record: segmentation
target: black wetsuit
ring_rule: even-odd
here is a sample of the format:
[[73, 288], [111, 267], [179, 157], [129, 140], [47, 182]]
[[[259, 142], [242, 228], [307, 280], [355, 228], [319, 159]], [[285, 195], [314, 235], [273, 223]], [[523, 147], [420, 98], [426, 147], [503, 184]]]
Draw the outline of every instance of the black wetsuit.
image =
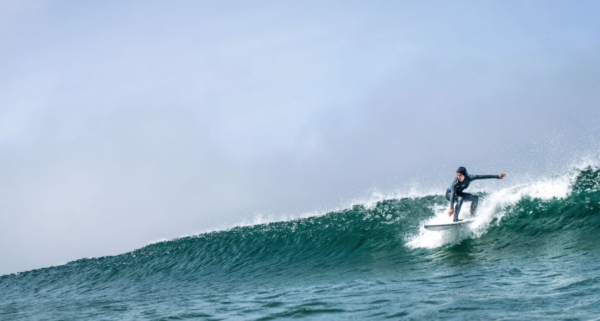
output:
[[[482, 179], [489, 179], [494, 178], [499, 179], [499, 175], [465, 175], [465, 179], [461, 182], [455, 177], [451, 186], [447, 189], [446, 193], [446, 197], [450, 202], [450, 208], [454, 208], [454, 216], [453, 220], [458, 222], [458, 216], [462, 207], [463, 201], [471, 201], [471, 215], [475, 215], [478, 203], [478, 196], [468, 193], [464, 193], [464, 190], [467, 189], [472, 181]], [[453, 204], [456, 202], [456, 205]]]

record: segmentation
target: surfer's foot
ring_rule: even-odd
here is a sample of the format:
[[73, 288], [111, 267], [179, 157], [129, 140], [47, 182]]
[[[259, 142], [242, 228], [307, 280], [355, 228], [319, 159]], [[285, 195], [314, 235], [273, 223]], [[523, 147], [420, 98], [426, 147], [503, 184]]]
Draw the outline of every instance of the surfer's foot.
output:
[[461, 219], [454, 219], [453, 222], [457, 222], [462, 221]]

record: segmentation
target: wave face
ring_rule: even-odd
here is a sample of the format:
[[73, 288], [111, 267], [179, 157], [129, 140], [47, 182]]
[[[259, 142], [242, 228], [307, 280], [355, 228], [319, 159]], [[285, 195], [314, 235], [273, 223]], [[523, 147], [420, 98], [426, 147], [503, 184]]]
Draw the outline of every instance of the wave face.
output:
[[440, 195], [384, 200], [372, 206], [356, 205], [351, 208], [314, 217], [236, 228], [153, 244], [122, 255], [78, 260], [64, 265], [0, 277], [0, 319], [162, 319], [232, 318], [261, 319], [294, 317], [333, 318], [362, 317], [469, 318], [488, 317], [562, 317], [587, 318], [600, 312], [596, 298], [600, 292], [600, 274], [593, 270], [600, 262], [600, 170], [595, 167], [586, 167], [558, 177], [508, 188], [481, 195], [480, 208], [471, 228], [444, 233], [427, 231], [423, 227], [424, 223], [443, 220], [449, 203]]

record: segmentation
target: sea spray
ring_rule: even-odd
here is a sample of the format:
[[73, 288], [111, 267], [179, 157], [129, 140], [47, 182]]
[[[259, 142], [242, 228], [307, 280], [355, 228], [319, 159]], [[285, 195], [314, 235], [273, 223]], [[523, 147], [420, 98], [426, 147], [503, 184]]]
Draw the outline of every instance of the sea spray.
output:
[[[600, 262], [600, 169], [591, 165], [556, 176], [480, 194], [482, 198], [476, 221], [468, 232], [451, 235], [426, 231], [422, 227], [425, 223], [447, 219], [448, 201], [440, 194], [380, 200], [368, 206], [359, 205], [322, 215], [243, 226], [155, 243], [121, 255], [77, 260], [63, 265], [0, 277], [0, 319], [12, 320], [63, 319], [200, 319], [223, 318], [265, 319], [297, 315], [326, 318], [398, 316], [398, 310], [417, 319], [444, 315], [451, 319], [461, 319], [460, 307], [467, 307], [471, 318], [539, 317], [548, 313], [559, 318], [573, 317], [587, 318], [600, 313], [600, 306], [594, 305], [600, 292], [600, 282], [595, 268]], [[580, 304], [585, 310], [569, 311], [568, 308]], [[448, 304], [459, 310], [444, 310]], [[470, 215], [466, 209], [461, 215]]]

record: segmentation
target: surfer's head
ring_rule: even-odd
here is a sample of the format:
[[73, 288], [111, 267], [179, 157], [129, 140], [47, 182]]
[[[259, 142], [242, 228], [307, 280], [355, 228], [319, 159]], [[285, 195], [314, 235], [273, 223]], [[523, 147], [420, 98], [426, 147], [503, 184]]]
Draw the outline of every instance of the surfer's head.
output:
[[464, 181], [464, 180], [467, 175], [467, 171], [465, 167], [459, 167], [456, 172], [457, 176], [457, 177], [461, 182]]

